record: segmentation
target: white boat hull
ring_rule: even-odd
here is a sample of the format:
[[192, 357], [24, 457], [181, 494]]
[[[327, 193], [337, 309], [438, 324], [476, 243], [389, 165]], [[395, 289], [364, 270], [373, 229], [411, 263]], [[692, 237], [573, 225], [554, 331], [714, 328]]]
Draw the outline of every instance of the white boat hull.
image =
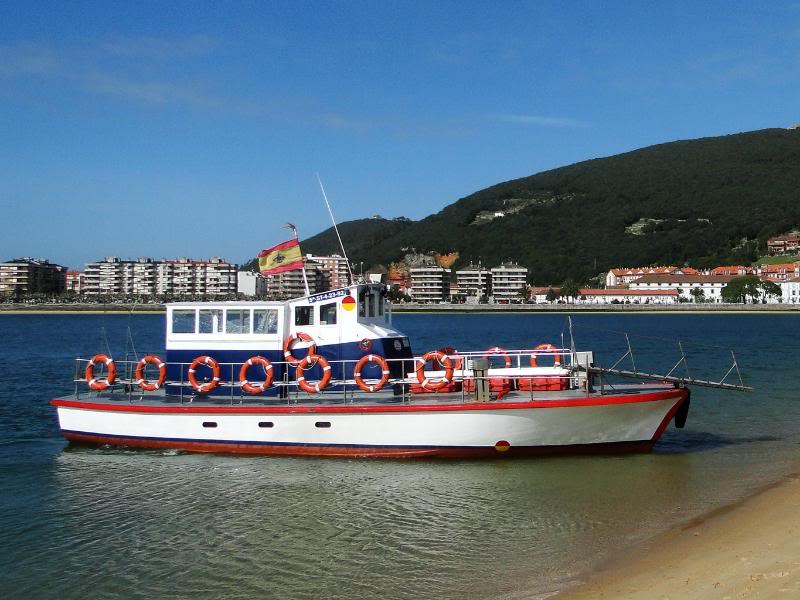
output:
[[421, 403], [353, 405], [206, 406], [198, 405], [152, 405], [54, 399], [63, 436], [72, 441], [152, 448], [174, 448], [190, 451], [286, 455], [401, 457], [429, 456], [458, 457], [575, 452], [646, 451], [656, 442], [688, 394], [685, 389], [661, 388], [602, 396], [460, 404]]

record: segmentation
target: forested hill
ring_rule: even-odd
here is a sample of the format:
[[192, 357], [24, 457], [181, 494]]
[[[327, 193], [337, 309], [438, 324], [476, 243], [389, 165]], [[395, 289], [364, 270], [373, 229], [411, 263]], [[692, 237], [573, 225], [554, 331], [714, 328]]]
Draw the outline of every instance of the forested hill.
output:
[[[398, 260], [412, 246], [418, 252], [461, 253], [455, 268], [472, 260], [491, 266], [510, 258], [529, 267], [532, 281], [543, 284], [559, 282], [570, 276], [581, 282], [611, 267], [688, 263], [697, 267], [752, 262], [769, 237], [800, 226], [800, 130], [770, 129], [725, 136], [667, 143], [601, 159], [590, 160], [502, 183], [472, 194], [419, 221], [366, 219], [344, 223], [339, 227], [351, 261], [372, 265]], [[338, 251], [338, 243], [331, 229], [302, 242], [303, 251], [324, 254]]]

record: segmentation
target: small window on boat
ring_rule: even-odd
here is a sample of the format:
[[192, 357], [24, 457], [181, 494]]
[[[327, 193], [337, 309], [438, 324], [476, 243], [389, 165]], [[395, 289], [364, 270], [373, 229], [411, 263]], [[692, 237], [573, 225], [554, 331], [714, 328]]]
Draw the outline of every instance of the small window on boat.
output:
[[250, 309], [228, 309], [226, 312], [226, 333], [233, 334], [250, 334]]
[[199, 311], [199, 333], [204, 334], [210, 334], [222, 332], [222, 309], [206, 309]]
[[203, 422], [203, 427], [206, 428], [216, 428], [217, 426], [217, 422]]
[[359, 317], [366, 317], [366, 305], [368, 301], [368, 295], [365, 290], [362, 290], [359, 295]]
[[333, 325], [337, 323], [337, 303], [331, 303], [331, 304], [320, 305], [320, 325]]
[[253, 330], [253, 334], [276, 334], [278, 329], [278, 311], [274, 309], [264, 310], [257, 309], [253, 311], [253, 321], [254, 325]]
[[274, 426], [273, 422], [268, 422], [264, 421], [266, 422], [259, 422], [259, 424], [258, 424], [260, 428], [271, 428]]
[[175, 310], [172, 314], [172, 333], [195, 333], [195, 310]]
[[314, 325], [313, 316], [313, 306], [296, 306], [295, 309], [295, 326], [306, 325]]
[[331, 427], [331, 423], [330, 422], [326, 422], [322, 421], [324, 422], [316, 422], [315, 425], [318, 428], [329, 428]]

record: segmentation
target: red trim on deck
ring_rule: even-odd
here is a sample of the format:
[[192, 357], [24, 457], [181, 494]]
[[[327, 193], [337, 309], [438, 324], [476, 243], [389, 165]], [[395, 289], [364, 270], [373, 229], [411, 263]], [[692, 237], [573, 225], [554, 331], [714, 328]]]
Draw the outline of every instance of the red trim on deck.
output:
[[555, 446], [537, 446], [525, 447], [513, 446], [500, 453], [494, 446], [469, 448], [455, 447], [404, 448], [400, 447], [358, 447], [311, 445], [281, 445], [224, 443], [128, 438], [72, 432], [64, 432], [65, 437], [72, 442], [123, 446], [154, 449], [176, 449], [190, 452], [261, 455], [330, 457], [337, 458], [382, 458], [405, 459], [434, 458], [478, 458], [580, 454], [612, 454], [628, 452], [646, 452], [652, 449], [653, 441], [620, 442]]
[[[685, 398], [687, 393], [685, 389], [669, 388], [664, 391], [592, 397], [581, 397], [557, 400], [540, 400], [509, 402], [499, 402], [495, 401], [476, 403], [415, 405], [417, 404], [371, 405], [363, 406], [342, 404], [321, 406], [287, 405], [263, 406], [204, 406], [196, 404], [171, 406], [167, 405], [152, 406], [125, 402], [87, 402], [65, 399], [53, 399], [51, 405], [59, 407], [88, 410], [139, 413], [180, 414], [345, 414], [451, 412], [493, 410], [507, 410], [541, 408], [589, 407], [660, 401], [675, 398]], [[672, 411], [677, 411], [678, 402]]]

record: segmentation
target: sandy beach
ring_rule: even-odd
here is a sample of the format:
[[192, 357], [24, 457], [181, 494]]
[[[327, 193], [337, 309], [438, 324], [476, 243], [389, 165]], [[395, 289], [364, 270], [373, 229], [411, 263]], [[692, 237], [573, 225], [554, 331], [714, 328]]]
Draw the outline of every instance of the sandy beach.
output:
[[655, 600], [678, 599], [800, 598], [800, 473], [737, 505], [720, 510], [703, 519], [656, 537], [619, 558], [578, 587], [557, 595], [558, 600], [607, 599]]

